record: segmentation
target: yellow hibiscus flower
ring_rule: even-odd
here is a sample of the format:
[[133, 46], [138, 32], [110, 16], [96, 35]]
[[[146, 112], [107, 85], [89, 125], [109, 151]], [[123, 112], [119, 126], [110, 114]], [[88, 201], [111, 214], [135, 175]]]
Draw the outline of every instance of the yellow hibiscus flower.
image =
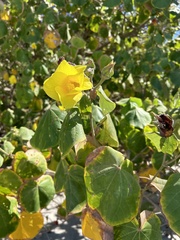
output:
[[74, 66], [70, 64], [65, 60], [63, 60], [59, 65], [55, 72], [46, 80], [45, 80], [43, 88], [47, 95], [53, 99], [57, 101], [60, 101], [62, 105], [65, 109], [70, 109], [80, 100], [82, 96], [82, 92], [85, 90], [91, 89], [92, 88], [92, 84], [89, 79], [84, 73], [86, 66], [82, 65], [78, 65]]

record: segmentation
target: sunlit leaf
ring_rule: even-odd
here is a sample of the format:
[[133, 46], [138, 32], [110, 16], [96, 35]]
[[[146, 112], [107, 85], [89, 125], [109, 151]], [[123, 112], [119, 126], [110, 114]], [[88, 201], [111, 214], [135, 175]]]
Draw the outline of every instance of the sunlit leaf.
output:
[[118, 147], [119, 145], [119, 143], [115, 127], [111, 118], [109, 114], [106, 116], [106, 120], [103, 123], [102, 129], [99, 132], [98, 137], [98, 141], [103, 145], [108, 145], [112, 147]]
[[3, 165], [4, 159], [0, 154], [0, 167]]
[[[167, 181], [167, 180], [159, 178], [160, 177], [156, 177], [152, 182], [151, 185], [155, 187], [158, 191], [162, 192], [163, 189]], [[150, 179], [151, 179], [154, 177], [150, 175]]]
[[129, 121], [130, 125], [135, 126], [133, 127], [137, 127], [141, 129], [142, 129], [151, 122], [151, 117], [149, 113], [147, 112], [142, 108], [138, 107], [133, 107], [135, 108], [127, 112], [126, 116], [125, 117], [126, 120]]
[[17, 228], [14, 232], [9, 235], [10, 239], [14, 240], [21, 239], [32, 239], [36, 236], [43, 226], [43, 218], [42, 213], [38, 212], [39, 213], [34, 213], [22, 212], [20, 216], [20, 220]]
[[31, 130], [25, 127], [21, 127], [19, 130], [20, 137], [24, 140], [30, 140], [34, 134], [35, 133]]
[[68, 171], [68, 165], [65, 159], [61, 159], [59, 163], [58, 164], [55, 175], [54, 184], [55, 182], [55, 188], [57, 192], [62, 191], [63, 188], [66, 180], [66, 176]]
[[47, 169], [47, 163], [45, 158], [41, 153], [36, 150], [30, 149], [32, 150], [28, 150], [26, 153], [22, 152], [16, 152], [15, 157], [15, 161], [14, 159], [13, 165], [15, 172], [22, 178], [28, 179], [29, 178], [36, 177], [36, 178], [44, 174]]
[[113, 239], [113, 228], [103, 221], [103, 220], [99, 214], [96, 210], [93, 210], [88, 207], [83, 211], [82, 222], [82, 234], [90, 239], [103, 240], [101, 239], [105, 238], [105, 240], [108, 235], [109, 239]]
[[119, 152], [109, 147], [100, 147], [92, 152], [89, 156], [86, 162], [85, 175], [85, 182], [87, 190], [88, 203], [90, 207], [97, 209], [103, 219], [110, 225], [115, 225], [122, 224], [129, 221], [136, 216], [138, 209], [140, 193], [140, 188], [134, 176], [126, 169], [127, 165], [123, 169], [124, 156]]
[[5, 21], [0, 20], [0, 39], [4, 37], [6, 34], [7, 36], [8, 30], [7, 26], [5, 22]]
[[114, 102], [109, 99], [103, 90], [102, 87], [100, 87], [97, 92], [97, 94], [99, 97], [99, 104], [101, 108], [104, 115], [105, 115], [111, 112], [115, 109], [116, 105]]
[[6, 140], [5, 139], [3, 146], [4, 144], [4, 149], [6, 153], [10, 154], [13, 153], [13, 152], [15, 148], [12, 144], [12, 143]]
[[163, 137], [161, 137], [158, 133], [153, 130], [155, 129], [148, 126], [147, 125], [144, 129], [145, 136], [150, 140], [152, 145], [156, 147], [156, 148], [159, 152], [162, 151], [164, 153], [170, 154], [171, 155], [176, 150], [178, 146], [178, 142], [174, 135], [171, 136], [167, 138]]

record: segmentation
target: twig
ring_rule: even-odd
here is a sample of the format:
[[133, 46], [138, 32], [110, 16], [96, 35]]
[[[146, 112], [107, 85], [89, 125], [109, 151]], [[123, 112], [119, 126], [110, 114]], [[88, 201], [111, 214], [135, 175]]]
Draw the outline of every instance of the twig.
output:
[[148, 149], [147, 145], [144, 149], [143, 149], [131, 160], [132, 162], [136, 160], [135, 159], [141, 155], [146, 149]]
[[140, 210], [141, 208], [142, 202], [144, 195], [145, 192], [149, 186], [158, 175], [162, 170], [164, 167], [164, 166], [166, 159], [166, 154], [164, 154], [163, 161], [161, 165], [161, 166], [153, 177], [153, 178], [149, 180], [149, 181], [145, 186], [141, 193], [140, 203], [139, 208], [139, 212], [140, 214]]

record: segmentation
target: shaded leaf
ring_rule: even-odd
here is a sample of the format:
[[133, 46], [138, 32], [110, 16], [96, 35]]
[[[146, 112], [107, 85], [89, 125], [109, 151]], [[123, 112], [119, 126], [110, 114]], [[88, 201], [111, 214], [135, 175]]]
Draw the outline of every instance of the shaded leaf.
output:
[[[140, 214], [140, 217], [141, 225], [139, 228], [139, 224], [137, 220], [135, 219], [132, 221], [128, 223], [115, 227], [114, 234], [114, 240], [156, 240], [160, 240], [162, 239], [161, 235], [160, 226], [160, 221], [158, 217], [153, 213], [150, 213], [148, 214], [147, 213], [147, 211], [145, 211]], [[143, 216], [147, 214], [150, 215], [148, 216]]]
[[0, 39], [4, 37], [6, 34], [7, 36], [8, 30], [6, 23], [4, 21], [0, 20]]
[[84, 168], [78, 165], [71, 165], [68, 172], [66, 176], [65, 188], [66, 200], [66, 207], [67, 213], [76, 213], [81, 212], [84, 207], [85, 207], [86, 201], [86, 190], [84, 180]]
[[180, 217], [180, 200], [179, 202], [180, 196], [180, 173], [176, 173], [174, 174], [173, 174], [169, 177], [167, 182], [161, 193], [161, 197], [160, 201], [163, 213], [164, 213], [172, 230], [178, 234], [180, 234], [180, 227], [179, 229], [180, 220], [179, 215]]
[[172, 82], [176, 87], [180, 87], [180, 80], [179, 82], [180, 76], [180, 70], [179, 69], [172, 71], [170, 74], [170, 79]]
[[54, 182], [55, 186], [56, 192], [62, 191], [63, 190], [66, 179], [66, 177], [68, 170], [68, 165], [65, 159], [61, 159], [59, 163], [58, 164], [55, 174]]
[[16, 192], [18, 191], [20, 186], [22, 185], [22, 181], [18, 175], [13, 171], [8, 169], [5, 169], [0, 172], [0, 193], [4, 193], [2, 191], [2, 187], [5, 188], [10, 191], [9, 194], [12, 193], [10, 194], [14, 193], [18, 193]]
[[135, 153], [139, 153], [140, 151], [146, 147], [145, 140], [145, 138], [143, 132], [138, 129], [134, 129], [130, 131], [127, 134], [127, 145], [130, 150], [131, 151]]
[[133, 9], [133, 5], [132, 0], [123, 0], [125, 7], [127, 11], [132, 11]]
[[82, 38], [75, 36], [74, 35], [71, 39], [71, 43], [73, 47], [80, 49], [85, 47], [86, 43]]
[[171, 5], [171, 0], [165, 0], [167, 1], [161, 0], [151, 0], [152, 4], [155, 8], [157, 8], [161, 9], [169, 7], [170, 3]]
[[12, 197], [8, 197], [1, 195], [0, 196], [0, 220], [1, 224], [0, 225], [0, 236], [1, 238], [5, 237], [9, 234], [13, 232], [17, 227], [19, 220], [19, 216], [17, 206], [18, 208], [18, 204], [16, 199]]
[[103, 4], [103, 5], [111, 8], [116, 6], [120, 3], [119, 0], [105, 0]]
[[51, 177], [47, 175], [45, 175], [38, 179], [38, 181], [31, 180], [24, 184], [24, 185], [21, 190], [20, 195], [20, 200], [22, 205], [26, 211], [31, 212], [37, 212], [42, 208], [46, 207], [51, 200], [52, 200], [55, 193], [54, 184]]
[[61, 111], [56, 105], [53, 105], [50, 109], [46, 111], [46, 112], [41, 119], [38, 125], [38, 127], [35, 133], [30, 142], [33, 147], [41, 150], [56, 146], [59, 142], [60, 134], [61, 124], [65, 117], [66, 113], [65, 111]]
[[55, 194], [54, 182], [51, 176], [48, 175], [44, 175], [37, 180], [39, 195], [40, 200], [40, 204], [41, 208], [45, 208], [50, 202], [53, 198]]
[[67, 154], [69, 154], [68, 153], [74, 145], [86, 139], [86, 137], [84, 131], [80, 114], [78, 109], [76, 107], [75, 109], [71, 109], [68, 113], [62, 124], [62, 127], [60, 133], [60, 142], [59, 140], [61, 150], [63, 156]]

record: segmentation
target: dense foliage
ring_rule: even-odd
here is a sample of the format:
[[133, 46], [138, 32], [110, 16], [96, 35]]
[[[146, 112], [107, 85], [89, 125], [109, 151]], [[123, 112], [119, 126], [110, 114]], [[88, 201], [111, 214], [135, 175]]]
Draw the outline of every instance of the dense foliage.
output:
[[[56, 193], [65, 192], [66, 200], [58, 209], [59, 215], [78, 214], [82, 212], [82, 227], [84, 235], [92, 239], [147, 239], [160, 239], [165, 232], [161, 226], [167, 224], [175, 233], [180, 234], [178, 223], [180, 216], [180, 176], [178, 172], [180, 130], [180, 59], [179, 24], [180, 12], [177, 0], [72, 0], [11, 0], [4, 3], [0, 2], [0, 165], [0, 223], [0, 237], [9, 236], [13, 239], [33, 239], [44, 224], [40, 210], [46, 207]], [[52, 75], [64, 59], [72, 65], [87, 65], [85, 72], [93, 84], [92, 90], [81, 86], [80, 90], [89, 90], [67, 110], [59, 107], [59, 103], [48, 97], [43, 89], [43, 82]], [[160, 120], [157, 114], [166, 114], [168, 125]], [[154, 123], [154, 115], [159, 128]], [[133, 229], [129, 235], [129, 228]]]

